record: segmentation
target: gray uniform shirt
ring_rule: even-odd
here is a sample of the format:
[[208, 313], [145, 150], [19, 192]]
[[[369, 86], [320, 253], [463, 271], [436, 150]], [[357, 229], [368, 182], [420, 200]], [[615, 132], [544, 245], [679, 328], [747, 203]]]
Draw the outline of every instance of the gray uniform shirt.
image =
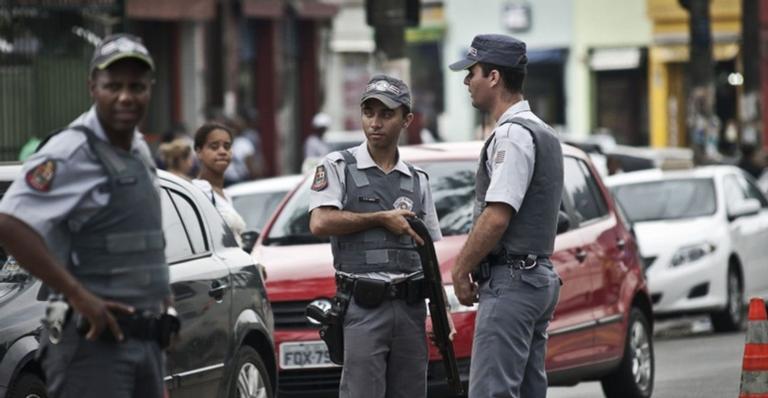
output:
[[[310, 190], [309, 212], [318, 207], [327, 206], [343, 209], [346, 202], [345, 170], [346, 164], [341, 154], [337, 152], [332, 152], [324, 158], [322, 164], [325, 168], [327, 175], [327, 186], [320, 191]], [[428, 180], [423, 173], [417, 173], [420, 179], [422, 206], [425, 212], [424, 221], [433, 241], [441, 240], [442, 236]], [[357, 161], [357, 168], [361, 170], [374, 167], [381, 169], [372, 159], [367, 148], [367, 142], [365, 141], [358, 146], [348, 149]], [[364, 276], [378, 279], [395, 280], [407, 276], [402, 274], [380, 273], [365, 274]], [[411, 171], [402, 159], [398, 159], [396, 165], [390, 172], [399, 172], [411, 177]]]
[[492, 140], [487, 149], [487, 160], [485, 166], [491, 179], [486, 195], [486, 202], [499, 202], [509, 204], [517, 213], [524, 198], [533, 176], [535, 157], [535, 147], [530, 132], [521, 126], [510, 123], [502, 125], [500, 123], [514, 116], [534, 120], [539, 120], [531, 110], [527, 101], [520, 101], [507, 109], [497, 122]]
[[[102, 207], [108, 203], [110, 197], [108, 192], [99, 188], [107, 183], [107, 175], [102, 165], [89, 146], [87, 136], [82, 132], [75, 130], [66, 130], [52, 137], [40, 151], [32, 155], [23, 165], [22, 172], [11, 185], [0, 203], [0, 212], [14, 217], [27, 224], [41, 236], [57, 259], [65, 264], [72, 260], [72, 264], [78, 265], [77, 258], [70, 258], [70, 239], [68, 229], [76, 231]], [[42, 164], [51, 160], [56, 166], [47, 191], [36, 190], [27, 180], [28, 175]], [[91, 129], [99, 139], [108, 140], [106, 134], [99, 122], [94, 107], [73, 121], [70, 126], [83, 125]], [[153, 165], [151, 153], [141, 133], [136, 130], [132, 138], [131, 151], [134, 155], [140, 156], [147, 165]]]

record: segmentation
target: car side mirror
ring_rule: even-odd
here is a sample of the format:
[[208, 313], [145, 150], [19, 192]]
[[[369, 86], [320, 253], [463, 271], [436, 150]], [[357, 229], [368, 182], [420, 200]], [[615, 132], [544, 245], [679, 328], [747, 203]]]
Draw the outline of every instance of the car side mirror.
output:
[[749, 198], [735, 204], [729, 207], [728, 212], [728, 218], [731, 222], [737, 218], [757, 214], [761, 208], [761, 204], [759, 200], [753, 198]]
[[557, 223], [557, 227], [556, 234], [560, 234], [569, 230], [570, 226], [570, 218], [567, 213], [559, 209]]
[[250, 254], [252, 251], [259, 236], [259, 231], [249, 230], [244, 232], [240, 235], [242, 242], [242, 249]]

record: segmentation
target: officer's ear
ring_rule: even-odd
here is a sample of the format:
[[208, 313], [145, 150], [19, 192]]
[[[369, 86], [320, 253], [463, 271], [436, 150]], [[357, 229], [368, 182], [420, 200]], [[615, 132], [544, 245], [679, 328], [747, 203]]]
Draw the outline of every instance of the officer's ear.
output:
[[404, 114], [402, 126], [402, 128], [407, 128], [412, 122], [414, 118], [414, 114], [405, 108], [405, 107], [401, 107], [401, 109]]

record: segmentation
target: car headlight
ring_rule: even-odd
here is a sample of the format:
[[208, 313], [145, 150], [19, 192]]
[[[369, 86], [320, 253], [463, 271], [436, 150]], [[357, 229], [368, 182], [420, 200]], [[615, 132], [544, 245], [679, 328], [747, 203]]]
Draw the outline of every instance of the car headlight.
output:
[[449, 309], [450, 313], [458, 313], [475, 311], [478, 309], [474, 306], [466, 306], [460, 303], [456, 297], [453, 285], [443, 285], [446, 292]]
[[672, 257], [671, 264], [674, 267], [696, 261], [715, 251], [716, 247], [710, 243], [705, 242], [699, 244], [687, 246], [679, 249]]

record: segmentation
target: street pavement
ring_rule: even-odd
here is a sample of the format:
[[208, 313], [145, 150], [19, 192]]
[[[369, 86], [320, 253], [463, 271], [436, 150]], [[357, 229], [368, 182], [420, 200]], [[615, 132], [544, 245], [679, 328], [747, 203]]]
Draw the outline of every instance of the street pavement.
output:
[[[687, 319], [658, 322], [654, 339], [656, 360], [654, 398], [670, 398], [731, 397], [738, 396], [739, 390], [742, 358], [745, 339], [744, 332], [721, 334], [713, 334], [707, 318], [689, 318]], [[599, 382], [587, 382], [571, 387], [554, 387], [549, 389], [547, 397], [552, 398], [596, 398], [604, 397]]]

